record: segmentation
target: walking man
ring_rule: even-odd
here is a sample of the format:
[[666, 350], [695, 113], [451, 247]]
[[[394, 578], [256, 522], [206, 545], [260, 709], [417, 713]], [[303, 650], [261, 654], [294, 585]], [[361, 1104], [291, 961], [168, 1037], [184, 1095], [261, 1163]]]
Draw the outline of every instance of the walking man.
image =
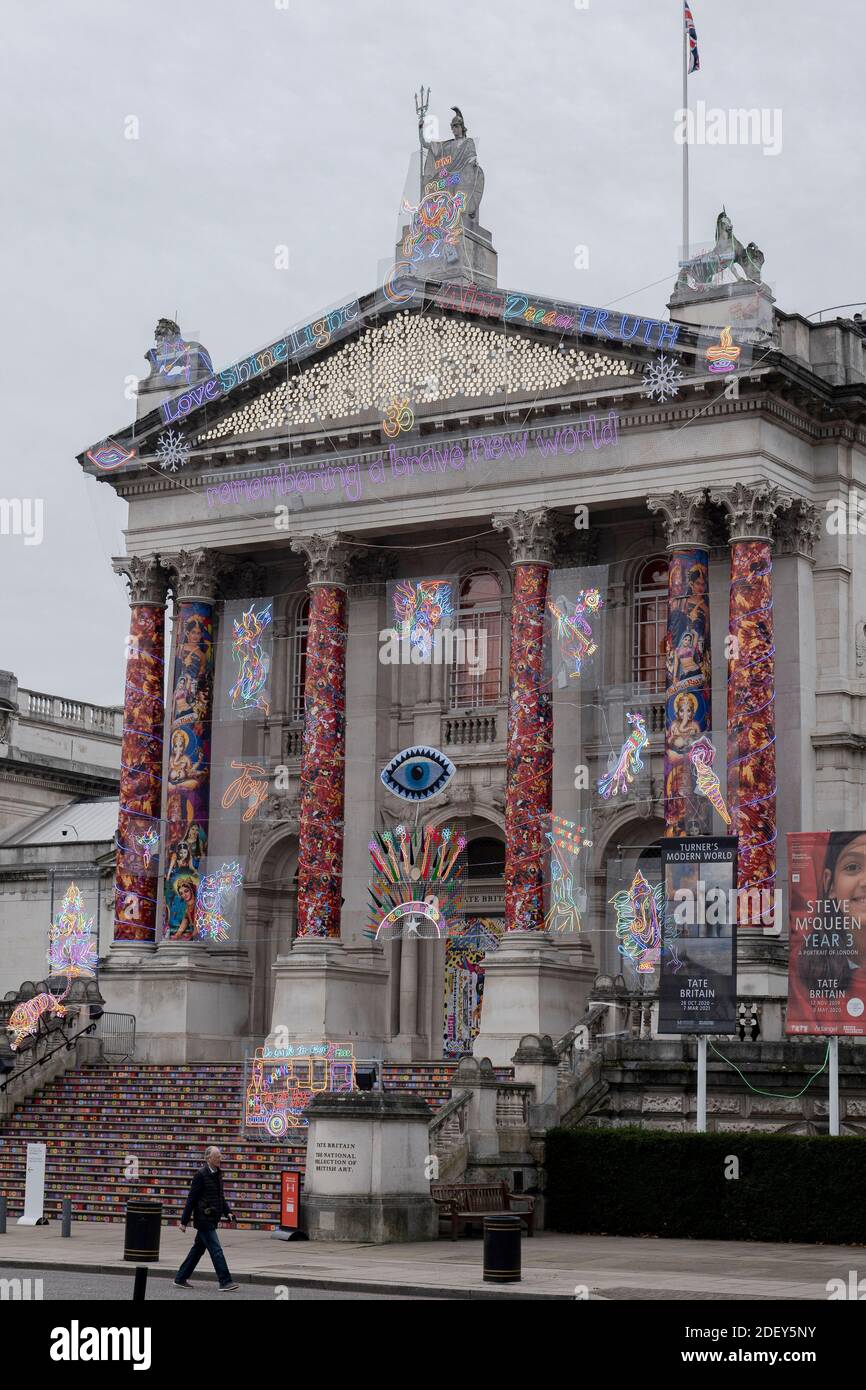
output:
[[207, 1148], [205, 1164], [195, 1173], [181, 1220], [181, 1230], [185, 1232], [191, 1216], [196, 1230], [196, 1239], [174, 1280], [176, 1286], [190, 1288], [189, 1278], [206, 1250], [210, 1255], [218, 1278], [220, 1291], [232, 1291], [240, 1287], [232, 1280], [217, 1232], [217, 1227], [220, 1219], [234, 1220], [223, 1193], [221, 1166], [221, 1152], [217, 1146], [212, 1145]]

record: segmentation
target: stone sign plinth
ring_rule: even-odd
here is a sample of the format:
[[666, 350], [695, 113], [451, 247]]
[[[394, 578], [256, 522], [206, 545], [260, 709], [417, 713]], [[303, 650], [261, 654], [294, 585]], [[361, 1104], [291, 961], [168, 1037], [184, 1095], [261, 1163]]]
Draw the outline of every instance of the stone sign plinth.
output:
[[302, 1202], [302, 1223], [311, 1240], [384, 1243], [433, 1239], [438, 1233], [437, 1211], [429, 1191], [426, 1163], [429, 1151], [430, 1110], [424, 1102], [408, 1096], [368, 1092], [344, 1094], [324, 1093], [315, 1096], [305, 1112], [309, 1122], [306, 1170]]

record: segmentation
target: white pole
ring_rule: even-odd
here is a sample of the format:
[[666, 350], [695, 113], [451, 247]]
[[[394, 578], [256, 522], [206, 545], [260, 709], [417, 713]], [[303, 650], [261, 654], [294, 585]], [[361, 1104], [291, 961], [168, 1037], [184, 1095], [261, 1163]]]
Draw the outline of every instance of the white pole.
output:
[[[685, 135], [682, 146], [683, 154], [683, 185], [682, 194], [683, 250], [682, 254], [685, 261], [690, 257], [689, 211], [689, 129], [686, 114], [683, 115], [686, 122]], [[684, 113], [688, 113], [688, 61], [689, 49], [687, 28], [683, 11], [681, 17], [683, 33], [683, 90], [682, 107]]]
[[838, 1042], [838, 1036], [834, 1035], [830, 1039], [829, 1095], [829, 1132], [831, 1136], [839, 1136], [840, 1132], [839, 1097]]
[[705, 1035], [698, 1035], [697, 1040], [697, 1122], [696, 1126], [697, 1132], [702, 1133], [707, 1132], [707, 1040]]

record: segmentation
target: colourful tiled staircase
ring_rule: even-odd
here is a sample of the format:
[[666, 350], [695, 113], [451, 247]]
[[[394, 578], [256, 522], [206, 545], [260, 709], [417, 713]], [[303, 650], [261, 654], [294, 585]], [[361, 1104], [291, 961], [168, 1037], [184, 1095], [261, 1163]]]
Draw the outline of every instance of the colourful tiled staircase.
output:
[[[59, 1218], [62, 1198], [71, 1197], [74, 1220], [121, 1221], [129, 1198], [146, 1197], [161, 1201], [167, 1222], [180, 1218], [194, 1169], [201, 1164], [207, 1142], [218, 1143], [223, 1153], [227, 1196], [242, 1228], [271, 1229], [278, 1225], [280, 1174], [286, 1168], [304, 1173], [305, 1143], [275, 1146], [240, 1140], [243, 1070], [241, 1063], [201, 1063], [184, 1065], [93, 1065], [65, 1073], [17, 1108], [0, 1129], [0, 1191], [7, 1195], [10, 1216], [23, 1211], [25, 1154], [27, 1142], [42, 1141], [47, 1144], [45, 1215]], [[448, 1098], [456, 1064], [447, 1062], [383, 1063], [384, 1089], [425, 1098], [433, 1114]]]

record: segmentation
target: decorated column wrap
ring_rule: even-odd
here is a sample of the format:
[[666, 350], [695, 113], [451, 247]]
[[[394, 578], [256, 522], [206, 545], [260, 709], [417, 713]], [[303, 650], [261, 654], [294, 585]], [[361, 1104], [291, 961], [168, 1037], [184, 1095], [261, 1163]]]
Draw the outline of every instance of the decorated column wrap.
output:
[[129, 588], [131, 612], [127, 646], [115, 878], [114, 941], [155, 943], [157, 912], [157, 874], [150, 870], [150, 855], [141, 853], [140, 841], [149, 834], [153, 845], [158, 846], [162, 792], [164, 697], [164, 638], [166, 598], [169, 576], [155, 557], [135, 557], [115, 561], [115, 569], [126, 576]]
[[214, 673], [213, 609], [217, 575], [217, 558], [212, 551], [181, 552], [175, 559], [174, 661], [171, 684], [171, 702], [168, 714], [168, 750], [164, 890], [165, 896], [164, 937], [173, 941], [193, 941], [196, 897], [208, 841]]
[[712, 494], [712, 499], [725, 507], [730, 523], [731, 563], [727, 705], [728, 807], [732, 817], [731, 831], [738, 835], [738, 889], [754, 895], [740, 904], [739, 919], [742, 925], [773, 925], [772, 900], [775, 887], [777, 823], [776, 808], [775, 653], [770, 533], [775, 512], [791, 505], [793, 499], [780, 494], [778, 487], [765, 484], [739, 485]]
[[310, 600], [304, 699], [305, 715], [301, 768], [297, 937], [340, 938], [345, 783], [345, 680], [347, 629], [347, 569], [350, 550], [343, 536], [336, 533], [293, 539], [292, 549], [306, 556], [310, 589]]
[[553, 740], [551, 696], [544, 669], [544, 617], [553, 544], [553, 530], [549, 511], [542, 508], [493, 517], [492, 525], [509, 536], [513, 576], [510, 643], [505, 825], [506, 833], [505, 886], [506, 931], [544, 929], [545, 836], [552, 807]]
[[694, 774], [688, 759], [688, 750], [697, 739], [710, 733], [712, 720], [711, 661], [709, 592], [709, 553], [703, 538], [703, 491], [691, 494], [678, 492], [647, 498], [650, 511], [663, 513], [669, 553], [666, 652], [667, 677], [665, 711], [664, 799], [665, 835], [670, 836], [700, 835], [713, 833], [713, 808], [709, 800], [696, 792]]

